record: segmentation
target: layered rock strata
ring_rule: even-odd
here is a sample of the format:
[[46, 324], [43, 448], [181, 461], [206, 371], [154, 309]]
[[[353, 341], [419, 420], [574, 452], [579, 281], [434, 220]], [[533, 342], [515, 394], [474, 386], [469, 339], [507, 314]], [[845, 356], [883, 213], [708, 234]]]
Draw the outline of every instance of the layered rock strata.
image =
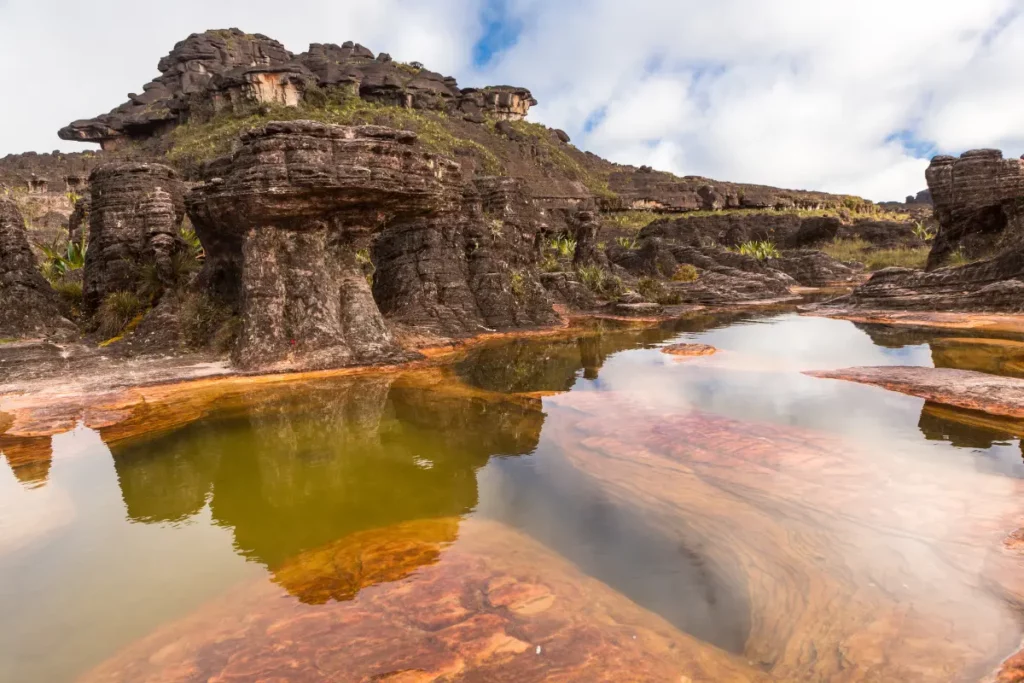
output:
[[88, 214], [90, 244], [85, 263], [83, 302], [86, 313], [94, 312], [108, 294], [118, 291], [137, 291], [146, 269], [153, 268], [161, 284], [170, 285], [174, 279], [173, 255], [179, 247], [179, 232], [184, 215], [184, 186], [173, 169], [157, 163], [115, 163], [99, 167], [90, 175], [90, 200]]
[[537, 274], [536, 258], [540, 224], [538, 211], [521, 181], [507, 178], [480, 177], [462, 187], [458, 201], [447, 201], [436, 211], [410, 221], [394, 221], [385, 227], [373, 245], [373, 261], [376, 267], [372, 292], [383, 313], [390, 319], [452, 335], [518, 327], [529, 327], [554, 322], [555, 317]]
[[59, 312], [56, 294], [39, 272], [35, 258], [29, 244], [23, 219], [15, 203], [7, 198], [0, 198], [0, 339], [41, 337], [66, 332], [73, 327]]
[[58, 132], [62, 139], [98, 142], [106, 149], [116, 150], [129, 141], [159, 135], [188, 120], [203, 119], [225, 110], [239, 113], [254, 105], [296, 106], [308, 98], [315, 104], [327, 88], [384, 105], [442, 111], [463, 116], [467, 120], [483, 123], [485, 113], [500, 120], [521, 120], [536, 101], [525, 87], [503, 86], [460, 89], [454, 79], [428, 70], [419, 65], [394, 62], [386, 53], [376, 54], [359, 44], [312, 44], [307, 52], [295, 55], [279, 42], [261, 34], [248, 34], [234, 28], [194, 34], [179, 43], [157, 65], [161, 75], [143, 87], [141, 94], [131, 93], [128, 101], [106, 114], [73, 122]]
[[[529, 219], [529, 200], [514, 180], [484, 177], [465, 187], [457, 163], [421, 150], [413, 133], [374, 126], [345, 127], [298, 121], [274, 122], [243, 135], [241, 148], [233, 157], [214, 164], [210, 172], [220, 174], [192, 192], [188, 199], [189, 213], [208, 255], [204, 281], [241, 315], [242, 328], [234, 359], [244, 368], [314, 368], [387, 361], [401, 355], [381, 312], [399, 321], [426, 325], [447, 333], [479, 331], [480, 327], [510, 327], [551, 321], [553, 314], [535, 275], [534, 223]], [[359, 247], [375, 234], [373, 292], [357, 259]]]
[[1021, 249], [1021, 214], [1024, 201], [1024, 159], [1005, 159], [999, 150], [982, 149], [965, 152], [961, 157], [936, 156], [925, 173], [940, 226], [928, 262], [928, 270], [942, 266], [954, 251], [961, 250], [967, 257], [980, 257], [1010, 248]]

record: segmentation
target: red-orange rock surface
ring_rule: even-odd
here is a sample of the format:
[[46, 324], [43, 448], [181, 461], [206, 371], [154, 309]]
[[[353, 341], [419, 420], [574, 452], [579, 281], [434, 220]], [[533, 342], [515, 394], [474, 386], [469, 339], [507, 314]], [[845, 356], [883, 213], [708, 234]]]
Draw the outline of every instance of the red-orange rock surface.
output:
[[86, 675], [86, 682], [368, 681], [676, 681], [739, 682], [772, 680], [729, 655], [684, 635], [525, 536], [494, 522], [443, 519], [414, 522], [360, 534], [298, 557], [277, 575], [277, 580], [322, 604], [306, 605], [267, 581], [246, 585], [183, 620], [156, 631]]
[[712, 346], [704, 344], [686, 343], [681, 343], [668, 346], [662, 347], [661, 351], [670, 355], [684, 357], [705, 356], [712, 355], [717, 352], [716, 348]]
[[862, 367], [825, 371], [810, 371], [805, 373], [819, 378], [836, 379], [874, 385], [898, 392], [920, 397], [933, 402], [1009, 417], [1024, 418], [1024, 380], [1012, 377], [1004, 377], [968, 370], [903, 366], [881, 366], [877, 367]]

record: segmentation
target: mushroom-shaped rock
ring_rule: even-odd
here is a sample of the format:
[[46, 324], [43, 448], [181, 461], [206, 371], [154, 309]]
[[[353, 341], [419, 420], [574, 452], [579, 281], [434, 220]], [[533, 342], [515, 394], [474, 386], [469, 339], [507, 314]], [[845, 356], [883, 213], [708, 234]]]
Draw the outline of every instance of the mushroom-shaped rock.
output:
[[234, 361], [245, 369], [313, 369], [385, 361], [401, 355], [371, 294], [370, 287], [357, 260], [357, 240], [392, 223], [409, 222], [454, 203], [453, 189], [460, 178], [458, 164], [415, 147], [416, 134], [377, 126], [330, 126], [309, 121], [273, 122], [243, 135], [241, 147], [222, 169], [222, 175], [195, 189], [188, 197], [188, 211], [207, 253], [207, 276], [216, 292], [233, 303], [241, 315], [241, 330]]

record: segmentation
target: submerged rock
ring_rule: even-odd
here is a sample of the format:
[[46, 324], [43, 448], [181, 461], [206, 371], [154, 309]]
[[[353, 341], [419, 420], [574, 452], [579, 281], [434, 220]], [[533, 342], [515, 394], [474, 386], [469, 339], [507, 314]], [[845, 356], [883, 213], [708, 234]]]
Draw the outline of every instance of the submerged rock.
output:
[[283, 589], [264, 581], [244, 586], [186, 618], [156, 631], [87, 674], [83, 681], [171, 681], [286, 678], [290, 680], [527, 681], [562, 680], [613, 681], [617, 680], [765, 681], [770, 678], [727, 653], [688, 637], [528, 537], [496, 522], [443, 518], [413, 522], [356, 534], [295, 558], [275, 573], [275, 581], [307, 600], [289, 599]]

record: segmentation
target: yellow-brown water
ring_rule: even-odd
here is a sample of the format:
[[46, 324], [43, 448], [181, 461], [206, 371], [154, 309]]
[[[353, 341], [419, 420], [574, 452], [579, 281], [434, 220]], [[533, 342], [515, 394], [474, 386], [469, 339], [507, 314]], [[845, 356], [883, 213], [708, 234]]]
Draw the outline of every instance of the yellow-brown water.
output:
[[[205, 417], [151, 434], [82, 427], [44, 440], [0, 440], [9, 468], [0, 468], [0, 681], [413, 680], [980, 681], [1021, 645], [1024, 564], [1007, 537], [1023, 525], [1021, 425], [873, 388], [807, 377], [800, 371], [864, 365], [939, 365], [1015, 375], [1024, 364], [1024, 343], [925, 333], [785, 314], [736, 314], [687, 318], [650, 329], [594, 328], [556, 339], [503, 340], [473, 349], [447, 366], [275, 386], [215, 404]], [[712, 344], [719, 354], [678, 360], [657, 348], [680, 340]]]

